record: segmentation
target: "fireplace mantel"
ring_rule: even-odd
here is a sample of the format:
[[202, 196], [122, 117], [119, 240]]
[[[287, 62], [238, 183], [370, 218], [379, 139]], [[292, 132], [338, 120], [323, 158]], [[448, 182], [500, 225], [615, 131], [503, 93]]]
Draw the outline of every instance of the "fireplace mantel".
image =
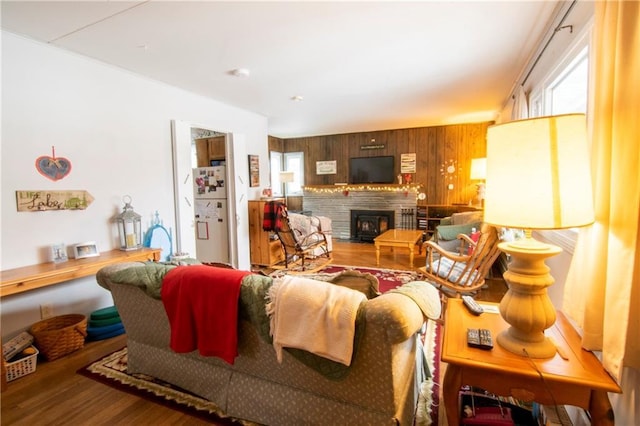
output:
[[308, 185], [303, 187], [306, 196], [306, 192], [315, 193], [323, 193], [325, 194], [349, 192], [412, 192], [416, 193], [421, 191], [422, 185], [420, 184], [336, 184], [332, 185]]
[[391, 210], [395, 212], [394, 222], [398, 224], [402, 222], [402, 209], [416, 209], [417, 196], [423, 186], [416, 184], [382, 184], [360, 185], [350, 184], [346, 185], [328, 185], [304, 186], [303, 208], [315, 216], [325, 216], [332, 219], [332, 233], [334, 238], [345, 239], [350, 239], [351, 210]]

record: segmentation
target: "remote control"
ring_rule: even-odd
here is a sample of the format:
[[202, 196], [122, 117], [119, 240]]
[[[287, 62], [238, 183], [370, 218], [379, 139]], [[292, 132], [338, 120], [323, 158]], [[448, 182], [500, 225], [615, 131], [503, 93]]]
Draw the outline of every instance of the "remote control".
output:
[[467, 329], [467, 344], [470, 346], [474, 347], [478, 347], [480, 344], [479, 330], [477, 329], [469, 329], [471, 328]]
[[493, 343], [491, 334], [490, 330], [486, 329], [480, 329], [479, 331], [481, 348], [486, 349], [492, 349], [493, 347]]
[[472, 297], [467, 295], [463, 295], [462, 298], [464, 304], [471, 313], [475, 315], [479, 315], [483, 313], [485, 311], [484, 310]]
[[490, 330], [486, 329], [467, 329], [467, 342], [468, 346], [476, 348], [485, 349], [489, 350], [493, 348], [493, 344]]
[[33, 343], [34, 337], [26, 331], [19, 334], [13, 338], [8, 341], [2, 346], [4, 359], [7, 361], [9, 361], [23, 350], [28, 347]]

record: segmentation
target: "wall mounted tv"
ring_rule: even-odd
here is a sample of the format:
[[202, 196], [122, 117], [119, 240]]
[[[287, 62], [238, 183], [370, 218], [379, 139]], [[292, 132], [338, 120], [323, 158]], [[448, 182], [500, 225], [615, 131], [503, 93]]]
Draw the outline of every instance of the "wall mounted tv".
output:
[[377, 156], [375, 157], [360, 157], [350, 158], [349, 171], [349, 183], [353, 184], [372, 183], [395, 183], [394, 162], [394, 156]]

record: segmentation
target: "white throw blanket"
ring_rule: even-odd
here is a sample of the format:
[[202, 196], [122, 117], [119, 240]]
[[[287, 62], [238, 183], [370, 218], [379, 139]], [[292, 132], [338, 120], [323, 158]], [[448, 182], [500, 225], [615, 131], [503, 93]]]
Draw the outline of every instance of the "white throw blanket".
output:
[[359, 306], [366, 298], [363, 293], [344, 287], [325, 282], [293, 276], [286, 276], [275, 281], [268, 294], [267, 313], [270, 318], [270, 332], [273, 337], [273, 344], [278, 361], [282, 363], [282, 349], [286, 347], [302, 349], [343, 364], [349, 366], [352, 358], [356, 316]]

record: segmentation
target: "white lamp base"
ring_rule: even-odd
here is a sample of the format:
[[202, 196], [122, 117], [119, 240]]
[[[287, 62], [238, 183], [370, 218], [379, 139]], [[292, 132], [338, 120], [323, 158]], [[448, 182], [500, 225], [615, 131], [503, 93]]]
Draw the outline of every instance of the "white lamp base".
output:
[[507, 270], [503, 276], [510, 287], [500, 303], [500, 314], [511, 327], [497, 336], [497, 343], [506, 350], [518, 355], [534, 358], [549, 358], [554, 356], [556, 352], [556, 346], [544, 336], [544, 331], [555, 323], [556, 315], [554, 308], [547, 293], [547, 289], [554, 281], [545, 263], [545, 259], [556, 255], [562, 251], [559, 247], [552, 245], [546, 245], [542, 247], [516, 240], [515, 244], [509, 243], [501, 243], [498, 248], [512, 257]]

